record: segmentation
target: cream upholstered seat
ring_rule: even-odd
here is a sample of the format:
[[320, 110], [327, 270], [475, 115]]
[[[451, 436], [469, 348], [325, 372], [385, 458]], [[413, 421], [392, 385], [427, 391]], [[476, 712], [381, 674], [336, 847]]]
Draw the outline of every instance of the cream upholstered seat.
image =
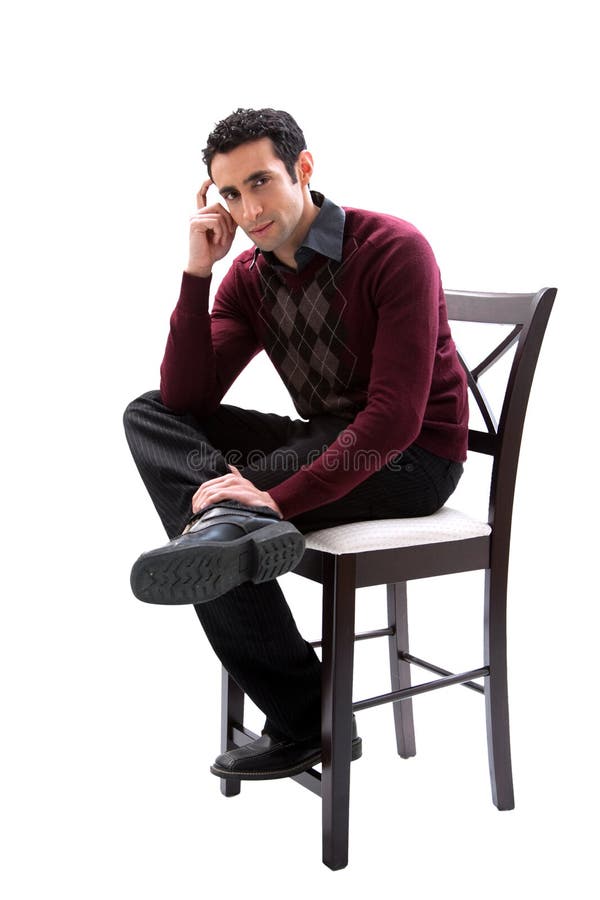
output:
[[460, 540], [489, 535], [491, 531], [491, 526], [450, 507], [444, 507], [431, 516], [362, 521], [319, 530], [306, 534], [306, 548], [337, 555], [387, 549], [392, 549], [417, 545]]
[[[506, 598], [513, 500], [521, 437], [534, 371], [556, 291], [550, 287], [533, 294], [446, 293], [450, 320], [474, 324], [478, 346], [487, 326], [511, 328], [509, 332], [480, 363], [472, 367], [463, 362], [470, 391], [483, 420], [485, 430], [469, 429], [469, 451], [492, 459], [487, 521], [480, 521], [448, 506], [428, 517], [357, 522], [308, 533], [305, 553], [294, 573], [323, 585], [322, 639], [311, 643], [322, 648], [322, 772], [310, 768], [293, 779], [322, 798], [323, 861], [330, 869], [342, 869], [348, 862], [348, 848], [352, 714], [388, 702], [393, 709], [398, 754], [404, 759], [416, 755], [412, 697], [460, 683], [472, 693], [484, 695], [492, 801], [501, 811], [514, 808], [510, 743], [506, 661]], [[455, 674], [409, 652], [407, 583], [416, 579], [477, 570], [484, 570], [483, 663]], [[387, 636], [392, 691], [373, 697], [353, 701], [354, 642], [383, 636]], [[222, 750], [227, 751], [257, 738], [244, 724], [244, 695], [233, 678], [223, 671]], [[358, 588], [386, 584], [387, 600], [387, 628], [355, 634], [355, 593]], [[480, 378], [514, 346], [514, 351], [498, 421], [480, 386]], [[439, 676], [432, 680], [414, 685], [410, 674], [415, 665]], [[229, 797], [240, 792], [240, 781], [222, 778], [222, 792]]]

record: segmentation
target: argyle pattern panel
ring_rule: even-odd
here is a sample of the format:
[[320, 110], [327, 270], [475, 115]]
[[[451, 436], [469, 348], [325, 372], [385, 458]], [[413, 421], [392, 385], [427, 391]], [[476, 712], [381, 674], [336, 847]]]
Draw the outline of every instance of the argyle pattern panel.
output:
[[339, 288], [340, 275], [348, 260], [340, 262], [330, 260], [306, 283], [291, 289], [275, 269], [262, 268], [261, 277], [265, 289], [259, 313], [265, 330], [263, 338], [266, 351], [283, 380], [300, 415], [305, 419], [325, 412], [351, 420], [364, 405], [364, 391], [352, 390], [352, 383], [357, 357], [344, 341], [345, 334], [343, 316], [348, 301]]

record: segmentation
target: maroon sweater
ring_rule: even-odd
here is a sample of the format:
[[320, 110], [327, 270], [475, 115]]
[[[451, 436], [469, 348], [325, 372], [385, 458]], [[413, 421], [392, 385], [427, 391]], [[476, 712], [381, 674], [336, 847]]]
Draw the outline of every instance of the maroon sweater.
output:
[[184, 274], [180, 297], [171, 319], [171, 327], [161, 371], [161, 397], [169, 408], [203, 417], [214, 411], [237, 376], [260, 349], [266, 349], [303, 418], [328, 412], [345, 418], [349, 424], [317, 459], [268, 491], [288, 518], [338, 499], [413, 443], [450, 460], [462, 461], [466, 458], [468, 410], [465, 377], [450, 334], [438, 267], [429, 244], [412, 225], [390, 216], [347, 208], [341, 263], [317, 254], [301, 272], [276, 270], [251, 249], [237, 257], [218, 289], [211, 314], [208, 310], [210, 280]]

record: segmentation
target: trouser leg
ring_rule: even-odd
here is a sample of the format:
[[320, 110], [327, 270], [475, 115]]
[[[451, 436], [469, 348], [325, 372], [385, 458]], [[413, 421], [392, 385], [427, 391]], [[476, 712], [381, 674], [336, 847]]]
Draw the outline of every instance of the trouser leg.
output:
[[[200, 482], [228, 472], [227, 461], [232, 462], [262, 491], [281, 482], [332, 442], [346, 423], [337, 417], [322, 416], [308, 422], [224, 406], [200, 423], [191, 416], [174, 415], [162, 405], [157, 391], [132, 402], [125, 415], [127, 437], [139, 470], [170, 537], [180, 533], [191, 512], [191, 499]], [[196, 607], [196, 612], [218, 657], [240, 686], [267, 715], [267, 729], [299, 740], [317, 733], [320, 720], [320, 665], [315, 653], [299, 633], [277, 581], [258, 585], [244, 584], [216, 600]], [[341, 499], [291, 519], [304, 532], [352, 521], [431, 514], [443, 504], [456, 485], [463, 468], [413, 445], [394, 462], [368, 478]]]
[[300, 634], [278, 582], [274, 581], [259, 584], [245, 583], [212, 602], [196, 605], [195, 610], [213, 648], [225, 668], [252, 700], [266, 715], [265, 730], [273, 736], [281, 735], [297, 740], [317, 735], [320, 730], [320, 706], [321, 666], [313, 648]]
[[166, 409], [161, 402], [159, 392], [152, 391], [135, 400], [127, 407], [124, 417], [125, 433], [136, 465], [169, 537], [173, 538], [181, 532], [191, 516], [191, 504], [192, 498], [199, 485], [205, 481], [225, 474], [229, 471], [221, 453], [211, 447], [197, 420], [191, 415], [178, 415]]
[[[124, 416], [127, 439], [136, 464], [169, 537], [179, 534], [190, 517], [192, 496], [201, 482], [227, 473], [227, 462], [232, 462], [248, 477], [248, 459], [253, 463], [253, 483], [266, 480], [271, 486], [287, 477], [290, 460], [281, 454], [276, 474], [262, 463], [273, 449], [285, 443], [295, 424], [286, 417], [257, 414], [225, 405], [201, 424], [193, 416], [173, 414], [162, 405], [158, 392], [150, 392], [129, 405]], [[313, 649], [300, 634], [277, 580], [260, 584], [245, 583], [214, 601], [194, 607], [211, 644], [222, 664], [267, 718], [265, 727], [271, 734], [282, 734], [297, 740], [318, 734], [320, 726], [320, 663]]]

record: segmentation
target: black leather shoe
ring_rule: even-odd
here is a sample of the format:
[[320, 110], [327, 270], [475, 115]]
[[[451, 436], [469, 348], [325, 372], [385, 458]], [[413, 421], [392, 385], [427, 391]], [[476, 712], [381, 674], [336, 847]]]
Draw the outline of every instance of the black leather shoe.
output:
[[[213, 774], [222, 777], [244, 780], [267, 780], [292, 776], [300, 773], [321, 762], [321, 752], [320, 737], [297, 742], [287, 739], [276, 739], [264, 732], [261, 737], [243, 746], [220, 755], [209, 769]], [[362, 756], [362, 740], [357, 734], [356, 720], [353, 715], [352, 726], [352, 761]]]
[[167, 604], [201, 603], [212, 600], [247, 581], [258, 583], [274, 579], [294, 568], [304, 553], [304, 536], [289, 522], [281, 519], [267, 507], [240, 507], [214, 505], [191, 520], [184, 533], [161, 548], [143, 554], [134, 565], [131, 574], [131, 588], [136, 597], [144, 602]]

